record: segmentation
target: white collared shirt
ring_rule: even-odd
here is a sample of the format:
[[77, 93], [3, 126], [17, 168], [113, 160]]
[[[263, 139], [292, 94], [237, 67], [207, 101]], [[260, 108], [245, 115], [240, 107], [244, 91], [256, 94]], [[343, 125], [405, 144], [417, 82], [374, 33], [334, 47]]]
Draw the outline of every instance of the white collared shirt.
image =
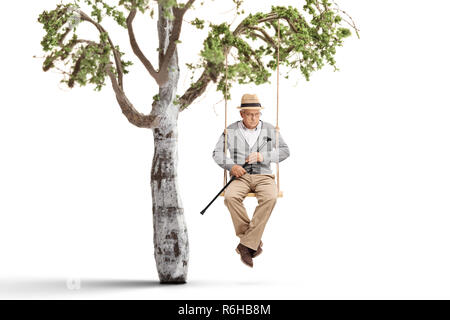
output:
[[262, 122], [259, 120], [257, 127], [253, 129], [248, 129], [243, 122], [243, 120], [238, 121], [238, 126], [251, 149], [256, 142], [258, 138], [261, 131]]

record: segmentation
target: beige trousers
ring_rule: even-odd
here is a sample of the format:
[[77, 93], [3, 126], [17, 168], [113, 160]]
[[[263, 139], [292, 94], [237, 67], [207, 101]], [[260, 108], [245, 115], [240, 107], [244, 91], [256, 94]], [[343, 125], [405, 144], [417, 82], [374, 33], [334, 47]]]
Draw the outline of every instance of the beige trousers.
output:
[[[274, 174], [253, 174], [245, 173], [244, 175], [236, 179], [225, 189], [224, 200], [225, 204], [230, 212], [236, 234], [240, 239], [240, 243], [254, 250], [257, 250], [265, 227], [277, 200], [277, 188]], [[248, 192], [255, 192], [258, 202], [251, 220], [250, 220], [244, 207], [243, 202]]]

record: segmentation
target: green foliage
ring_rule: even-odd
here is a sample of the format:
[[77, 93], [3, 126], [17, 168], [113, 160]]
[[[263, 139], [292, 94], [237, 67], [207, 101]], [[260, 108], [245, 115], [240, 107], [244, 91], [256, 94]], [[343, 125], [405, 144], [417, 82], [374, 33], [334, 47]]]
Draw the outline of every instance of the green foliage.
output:
[[136, 9], [143, 13], [148, 9], [149, 5], [149, 0], [134, 0], [135, 4], [133, 5], [131, 0], [119, 0], [119, 5], [123, 6], [129, 11], [133, 10], [131, 9]]
[[79, 83], [82, 87], [88, 83], [96, 84], [95, 90], [101, 90], [101, 88], [105, 83], [106, 72], [105, 74], [104, 69], [109, 60], [110, 47], [106, 46], [101, 47], [93, 44], [88, 44], [87, 46], [83, 46], [78, 49], [72, 57], [72, 60], [74, 64], [71, 75], [68, 80], [64, 80], [61, 82], [66, 82], [69, 87], [73, 87], [75, 82]]
[[[111, 17], [122, 27], [126, 28], [126, 20], [125, 16], [123, 12], [117, 9], [117, 6], [112, 6], [107, 3], [103, 0], [74, 0], [77, 5], [82, 1], [89, 5], [92, 9], [90, 14], [98, 23], [102, 22], [104, 16], [106, 15]], [[125, 3], [130, 1], [125, 1], [121, 0], [123, 1], [119, 1], [119, 5], [125, 5], [124, 1]]]
[[159, 4], [162, 5], [163, 11], [163, 16], [168, 19], [173, 21], [174, 17], [172, 13], [172, 7], [176, 6], [177, 5], [177, 1], [175, 0], [159, 0]]
[[199, 18], [195, 18], [194, 20], [190, 22], [193, 25], [197, 28], [199, 29], [203, 29], [204, 27], [204, 20], [198, 19]]
[[115, 47], [118, 53], [119, 51], [121, 58], [121, 62], [123, 73], [125, 74], [129, 73], [128, 67], [134, 64], [133, 63], [132, 61], [123, 60], [122, 57], [123, 57], [125, 53], [121, 51], [120, 52], [120, 48], [117, 44]]
[[[77, 82], [81, 87], [90, 84], [95, 85], [95, 90], [100, 91], [105, 84], [105, 80], [107, 76], [106, 67], [112, 59], [113, 49], [117, 52], [122, 64], [123, 73], [128, 73], [127, 68], [133, 63], [129, 61], [122, 60], [123, 53], [118, 46], [112, 47], [106, 32], [99, 33], [98, 41], [79, 39], [76, 33], [76, 26], [73, 21], [83, 22], [77, 10], [80, 8], [77, 0], [70, 4], [58, 4], [54, 10], [48, 11], [43, 11], [38, 18], [38, 22], [42, 24], [45, 31], [46, 32], [41, 42], [43, 50], [48, 53], [43, 63], [43, 70], [47, 71], [52, 68], [55, 68], [55, 62], [58, 60], [70, 66], [70, 72], [63, 72], [69, 76], [60, 81], [72, 88]], [[89, 4], [93, 5], [93, 11], [98, 20], [102, 20], [98, 4], [103, 4], [102, 8], [106, 10], [107, 14], [111, 14], [120, 25], [121, 18], [121, 14], [112, 7], [104, 5], [103, 1], [98, 1], [84, 0]], [[65, 40], [70, 32], [73, 32], [71, 37], [67, 42]], [[117, 75], [117, 70], [112, 68], [113, 73]]]
[[236, 5], [236, 10], [237, 12], [242, 4], [243, 4], [244, 0], [232, 0]]
[[[211, 25], [211, 30], [204, 42], [204, 47], [200, 53], [203, 60], [202, 67], [204, 67], [213, 81], [215, 82], [219, 81], [217, 88], [225, 94], [225, 84], [224, 80], [225, 66], [225, 62], [224, 49], [230, 47], [235, 47], [238, 51], [238, 62], [233, 65], [229, 65], [228, 70], [228, 79], [232, 81], [237, 80], [240, 84], [251, 83], [261, 84], [267, 81], [270, 74], [264, 67], [260, 60], [263, 52], [260, 50], [253, 50], [249, 44], [238, 36], [234, 36], [227, 24], [223, 23], [219, 25]], [[196, 67], [191, 65], [191, 69]]]
[[[224, 52], [233, 47], [234, 64], [228, 63], [228, 88], [234, 81], [240, 84], [249, 83], [261, 84], [269, 82], [270, 70], [276, 70], [277, 66], [278, 21], [280, 33], [279, 63], [291, 69], [298, 69], [308, 82], [311, 74], [328, 64], [337, 69], [334, 57], [337, 47], [342, 46], [343, 39], [351, 35], [350, 30], [340, 25], [343, 20], [338, 11], [328, 0], [306, 0], [302, 12], [291, 6], [272, 6], [271, 11], [267, 13], [259, 12], [248, 15], [242, 22], [243, 27], [241, 31], [234, 35], [227, 24], [223, 23], [218, 25], [211, 23], [209, 33], [203, 44], [203, 48], [200, 53], [201, 63], [196, 65], [186, 64], [194, 73], [195, 69], [204, 68], [213, 81], [217, 83], [217, 90], [222, 92], [225, 97], [225, 61]], [[233, 0], [238, 10], [243, 0]], [[204, 23], [195, 20], [191, 23], [198, 27]]]
[[42, 23], [43, 27], [46, 32], [45, 36], [41, 42], [42, 47], [44, 51], [50, 51], [52, 47], [57, 46], [60, 41], [62, 41], [65, 36], [64, 33], [58, 33], [62, 26], [67, 23], [71, 14], [72, 13], [68, 12], [69, 5], [58, 4], [55, 10], [49, 11], [45, 11], [38, 16], [38, 22]]
[[[240, 84], [250, 83], [261, 84], [269, 82], [270, 75], [277, 67], [277, 44], [279, 43], [279, 63], [293, 70], [298, 70], [309, 82], [311, 74], [328, 64], [337, 70], [335, 56], [337, 47], [342, 46], [344, 39], [352, 34], [349, 29], [342, 26], [343, 20], [338, 9], [327, 0], [304, 0], [303, 11], [291, 6], [272, 6], [270, 13], [259, 12], [248, 14], [234, 34], [227, 23], [217, 24], [210, 23], [208, 35], [204, 42], [200, 53], [201, 61], [197, 64], [185, 64], [194, 74], [196, 69], [204, 69], [208, 75], [217, 85], [217, 90], [225, 93], [225, 53], [229, 58], [227, 78], [229, 88], [234, 81]], [[91, 83], [96, 85], [96, 90], [100, 90], [105, 83], [106, 74], [105, 67], [113, 58], [112, 52], [119, 53], [123, 73], [128, 73], [127, 67], [132, 63], [122, 59], [123, 53], [117, 45], [113, 49], [106, 32], [100, 34], [97, 42], [78, 39], [73, 21], [80, 2], [90, 5], [92, 18], [99, 24], [106, 15], [112, 18], [121, 26], [126, 28], [126, 18], [120, 7], [130, 10], [136, 9], [143, 13], [149, 9], [149, 0], [119, 0], [116, 6], [107, 4], [105, 0], [73, 0], [73, 4], [58, 4], [54, 10], [43, 12], [38, 19], [46, 32], [41, 42], [43, 50], [48, 53], [43, 64], [44, 72], [54, 67], [57, 60], [71, 62], [70, 78], [65, 81], [71, 86], [77, 83], [82, 86]], [[176, 0], [157, 0], [163, 8], [164, 16], [173, 20], [172, 7], [182, 8], [185, 4], [178, 4]], [[190, 23], [198, 29], [205, 29], [205, 21], [197, 18]], [[244, 0], [231, 0], [235, 3], [237, 14], [243, 14], [241, 7]], [[194, 83], [191, 87], [201, 86], [201, 83]], [[150, 17], [155, 13], [151, 8]], [[114, 74], [119, 73], [113, 68]], [[280, 37], [278, 41], [278, 27]], [[74, 32], [69, 39], [70, 32]]]
[[176, 95], [176, 96], [173, 102], [174, 105], [179, 105], [180, 103], [179, 99], [181, 96], [177, 94]]

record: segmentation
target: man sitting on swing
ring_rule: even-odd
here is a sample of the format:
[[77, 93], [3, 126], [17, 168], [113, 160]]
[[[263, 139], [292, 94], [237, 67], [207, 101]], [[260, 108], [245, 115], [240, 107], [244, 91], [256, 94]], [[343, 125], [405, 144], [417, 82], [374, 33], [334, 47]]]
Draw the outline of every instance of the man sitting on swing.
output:
[[[240, 111], [242, 119], [233, 123], [227, 127], [227, 147], [232, 158], [226, 156], [225, 150], [225, 133], [222, 134], [213, 151], [213, 159], [221, 167], [237, 178], [225, 189], [224, 202], [230, 212], [235, 231], [240, 240], [236, 250], [240, 254], [242, 262], [248, 266], [253, 267], [253, 258], [262, 252], [262, 243], [261, 238], [266, 224], [277, 201], [278, 191], [274, 176], [270, 166], [271, 162], [281, 162], [289, 156], [289, 148], [278, 132], [278, 148], [276, 148], [276, 128], [271, 124], [260, 120], [262, 107], [256, 94], [243, 94], [241, 101], [241, 105], [237, 107]], [[249, 192], [255, 192], [259, 204], [255, 209], [251, 221], [242, 202]], [[248, 163], [247, 170], [239, 164]]]

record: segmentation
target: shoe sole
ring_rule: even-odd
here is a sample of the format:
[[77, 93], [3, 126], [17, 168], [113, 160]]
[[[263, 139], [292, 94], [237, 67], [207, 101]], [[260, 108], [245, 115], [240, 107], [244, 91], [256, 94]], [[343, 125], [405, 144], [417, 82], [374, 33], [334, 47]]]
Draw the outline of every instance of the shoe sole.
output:
[[236, 247], [236, 252], [240, 255], [241, 259], [241, 260], [244, 264], [245, 265], [251, 268], [253, 268], [253, 266], [249, 265], [243, 260], [241, 255], [238, 249]]
[[263, 252], [262, 247], [263, 247], [263, 243], [261, 240], [261, 246], [260, 244], [261, 250], [258, 254], [256, 254], [251, 258], [256, 258], [258, 256]]
[[253, 256], [253, 258], [255, 258], [259, 256], [263, 251], [261, 247], [261, 251]]

